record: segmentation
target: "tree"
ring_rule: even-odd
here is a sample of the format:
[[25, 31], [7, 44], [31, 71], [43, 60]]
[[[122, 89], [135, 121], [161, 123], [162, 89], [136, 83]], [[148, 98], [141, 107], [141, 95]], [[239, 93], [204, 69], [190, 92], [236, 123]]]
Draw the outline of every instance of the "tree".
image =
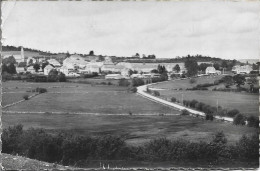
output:
[[41, 67], [42, 69], [43, 71], [44, 69], [49, 63], [50, 62], [46, 61], [44, 62], [43, 62]]
[[37, 63], [36, 62], [33, 66], [33, 68], [34, 68], [37, 73], [40, 68], [40, 65]]
[[223, 68], [227, 68], [228, 66], [228, 65], [226, 60], [223, 60], [221, 64], [222, 69]]
[[94, 55], [94, 51], [92, 49], [89, 53], [89, 55]]
[[220, 67], [219, 63], [214, 63], [213, 66], [217, 71], [218, 69], [219, 71]]
[[157, 69], [154, 69], [149, 72], [153, 73], [159, 73]]
[[15, 64], [16, 62], [16, 58], [15, 60], [14, 56], [9, 56], [9, 57], [2, 60], [2, 63], [5, 64], [11, 64], [11, 63]]
[[52, 82], [56, 82], [58, 79], [58, 71], [54, 69], [53, 69], [49, 72], [48, 77], [48, 81]]
[[133, 70], [130, 69], [128, 72], [128, 74], [130, 77], [133, 73]]
[[221, 132], [218, 132], [215, 134], [212, 142], [217, 143], [226, 144], [227, 143], [227, 139], [224, 134], [222, 130]]
[[167, 73], [167, 71], [165, 67], [166, 66], [162, 66], [159, 64], [157, 68], [159, 74]]
[[8, 70], [10, 74], [16, 74], [17, 72], [16, 73], [16, 68], [14, 64], [15, 63], [11, 63], [8, 67]]
[[18, 65], [18, 67], [26, 67], [26, 62], [20, 62]]
[[248, 120], [248, 125], [246, 126], [258, 128], [259, 126], [259, 121], [258, 117], [252, 116], [252, 115], [248, 117], [247, 122]]
[[2, 69], [2, 73], [6, 72], [9, 73], [9, 69], [7, 65], [4, 63], [3, 62]]
[[58, 78], [59, 82], [66, 82], [66, 77], [64, 73], [60, 72], [58, 75]]
[[180, 68], [179, 64], [178, 64], [174, 66], [173, 70], [177, 72], [178, 74], [180, 72]]
[[201, 71], [205, 71], [208, 66], [212, 66], [210, 64], [206, 63], [202, 63], [198, 66], [198, 70]]
[[233, 79], [235, 83], [236, 83], [238, 88], [240, 88], [241, 85], [244, 85], [246, 80], [245, 81], [245, 76], [238, 74], [234, 76], [233, 75]]
[[30, 59], [28, 63], [28, 65], [32, 65], [33, 63], [33, 59]]
[[195, 76], [198, 72], [198, 65], [196, 60], [188, 55], [188, 57], [187, 57], [185, 62], [185, 66], [187, 70], [187, 75], [188, 77]]
[[241, 114], [237, 114], [234, 119], [233, 122], [234, 125], [245, 125], [245, 119], [243, 115]]
[[228, 75], [226, 76], [224, 76], [221, 80], [225, 85], [227, 88], [232, 85], [234, 81], [232, 76]]

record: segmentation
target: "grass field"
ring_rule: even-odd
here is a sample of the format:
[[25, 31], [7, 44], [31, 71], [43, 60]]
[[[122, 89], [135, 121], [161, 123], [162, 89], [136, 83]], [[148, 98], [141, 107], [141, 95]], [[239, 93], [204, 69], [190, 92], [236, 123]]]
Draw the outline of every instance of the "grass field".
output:
[[[119, 114], [127, 114], [130, 112], [133, 114], [160, 114], [158, 113], [176, 114], [180, 112], [165, 106], [152, 102], [137, 95], [126, 91], [127, 88], [115, 86], [93, 86], [86, 84], [62, 83], [59, 84], [55, 83], [33, 83], [19, 82], [15, 82], [10, 86], [4, 85], [10, 89], [18, 86], [19, 88], [13, 90], [20, 91], [24, 91], [29, 90], [33, 88], [40, 87], [48, 88], [48, 92], [37, 96], [29, 100], [13, 106], [7, 108], [4, 110], [15, 111], [45, 112], [82, 112], [86, 113]], [[6, 93], [6, 96], [3, 97], [3, 102], [6, 103], [15, 96], [19, 96], [19, 94], [11, 93]]]
[[127, 143], [134, 145], [139, 145], [155, 138], [162, 137], [166, 137], [170, 139], [176, 139], [180, 138], [197, 142], [201, 140], [206, 141], [210, 141], [214, 133], [218, 131], [224, 131], [230, 143], [232, 143], [239, 139], [244, 134], [256, 133], [257, 129], [243, 126], [236, 126], [228, 123], [207, 121], [198, 118], [187, 116], [137, 116], [139, 115], [131, 116], [120, 116], [116, 115], [110, 116], [81, 115], [63, 114], [7, 114], [3, 113], [2, 117], [3, 123], [3, 128], [20, 123], [23, 124], [25, 129], [32, 127], [39, 128], [43, 128], [47, 129], [51, 132], [61, 130], [69, 131], [75, 134], [96, 136], [105, 135], [117, 135], [125, 138]]
[[190, 79], [177, 80], [173, 80], [171, 81], [165, 82], [158, 84], [153, 85], [151, 86], [155, 88], [170, 89], [168, 90], [177, 89], [181, 89], [179, 88], [185, 89], [194, 87], [199, 84], [210, 83], [214, 83], [215, 80], [219, 80], [222, 76], [207, 76], [205, 77], [199, 77], [195, 78], [196, 80], [196, 82], [192, 84], [190, 83]]
[[250, 115], [259, 116], [259, 95], [257, 94], [252, 94], [244, 92], [234, 92], [208, 91], [201, 91], [197, 90], [195, 91], [177, 90], [175, 89], [184, 88], [190, 88], [196, 85], [197, 84], [210, 83], [214, 82], [214, 80], [218, 77], [211, 77], [207, 79], [206, 77], [204, 78], [197, 78], [197, 82], [193, 84], [189, 84], [189, 80], [182, 80], [172, 81], [161, 83], [155, 84], [157, 85], [152, 85], [151, 87], [159, 89], [165, 89], [163, 90], [159, 90], [161, 97], [164, 98], [171, 99], [169, 98], [173, 97], [177, 98], [180, 102], [182, 99], [182, 93], [183, 95], [183, 99], [186, 100], [192, 100], [194, 99], [200, 102], [202, 102], [209, 105], [216, 106], [217, 106], [217, 102], [218, 100], [218, 105], [224, 108], [229, 109], [237, 109], [242, 113], [246, 115]]
[[[125, 87], [111, 86], [93, 86], [89, 84], [65, 83], [32, 83], [13, 81], [3, 83], [3, 92], [7, 92], [3, 97], [3, 103], [7, 103], [23, 96], [19, 93], [29, 93], [27, 91], [40, 87], [47, 88], [48, 92], [37, 96], [29, 100], [4, 109], [2, 120], [4, 128], [20, 123], [26, 128], [32, 127], [45, 128], [52, 132], [63, 130], [71, 132], [75, 134], [99, 136], [97, 135], [118, 135], [124, 137], [128, 143], [135, 145], [146, 142], [153, 138], [164, 137], [171, 139], [181, 138], [193, 141], [198, 141], [202, 140], [209, 141], [214, 133], [218, 131], [224, 131], [228, 139], [231, 143], [236, 141], [244, 134], [251, 134], [258, 130], [244, 126], [235, 126], [229, 123], [218, 122], [216, 121], [212, 122], [197, 118], [186, 116], [158, 116], [159, 113], [176, 114], [180, 112], [168, 107], [150, 101], [139, 96], [134, 93], [129, 93]], [[175, 91], [167, 90], [161, 92], [162, 96], [172, 96]], [[103, 115], [73, 114], [67, 114], [74, 112], [90, 113], [105, 114]], [[25, 113], [6, 113], [5, 111], [24, 111]], [[156, 116], [142, 116], [137, 114], [156, 114]], [[133, 112], [133, 116], [125, 115], [117, 115], [119, 114], [127, 114]], [[61, 114], [50, 114], [50, 112], [61, 112]], [[41, 114], [36, 112], [46, 112]], [[107, 114], [116, 114], [116, 115], [105, 115]], [[26, 111], [32, 112], [27, 114]]]

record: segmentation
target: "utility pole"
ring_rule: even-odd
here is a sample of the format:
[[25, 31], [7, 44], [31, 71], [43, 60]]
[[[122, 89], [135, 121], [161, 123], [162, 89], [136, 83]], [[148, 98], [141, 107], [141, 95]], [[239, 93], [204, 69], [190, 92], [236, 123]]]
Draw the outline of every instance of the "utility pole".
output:
[[182, 94], [182, 105], [183, 103], [183, 92]]
[[218, 98], [217, 100], [217, 114], [218, 112]]

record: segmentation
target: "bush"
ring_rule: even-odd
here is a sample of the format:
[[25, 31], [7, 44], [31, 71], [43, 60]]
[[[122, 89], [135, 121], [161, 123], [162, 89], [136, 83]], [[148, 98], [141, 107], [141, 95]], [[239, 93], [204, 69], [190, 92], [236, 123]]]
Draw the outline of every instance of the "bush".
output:
[[61, 72], [60, 74], [59, 72], [58, 78], [59, 82], [66, 82], [66, 78], [65, 74]]
[[181, 115], [189, 115], [190, 114], [188, 110], [185, 109], [181, 111]]
[[213, 121], [214, 118], [212, 114], [206, 114], [205, 119], [208, 120]]
[[227, 112], [227, 116], [231, 117], [235, 117], [236, 115], [240, 113], [237, 109], [232, 109], [234, 110], [231, 110]]
[[23, 98], [25, 100], [29, 100], [29, 96], [28, 95], [24, 95]]
[[114, 85], [110, 82], [108, 82], [107, 85]]
[[234, 117], [233, 124], [236, 125], [245, 125], [245, 118], [242, 114], [238, 114]]
[[259, 121], [258, 117], [253, 116], [249, 116], [247, 119], [248, 123], [247, 126], [252, 127], [258, 128], [259, 126]]
[[132, 79], [132, 86], [135, 86], [133, 87], [144, 85], [144, 80], [140, 78], [136, 78]]
[[196, 79], [195, 78], [191, 78], [189, 81], [191, 85], [192, 84], [196, 83]]
[[118, 85], [121, 86], [126, 87], [130, 85], [130, 82], [128, 80], [124, 79], [120, 79]]
[[190, 103], [190, 107], [195, 108], [195, 105], [199, 102], [196, 100], [192, 100]]
[[131, 89], [130, 87], [130, 91], [134, 93], [138, 92], [137, 91], [137, 88], [136, 87], [132, 87]]
[[146, 88], [146, 92], [150, 94], [151, 93], [153, 92], [149, 89], [148, 85]]
[[171, 100], [171, 102], [176, 102], [178, 100], [174, 97], [172, 97]]
[[47, 91], [47, 89], [45, 88], [36, 88], [36, 90], [34, 91], [41, 93], [39, 94], [43, 93], [46, 93]]
[[153, 91], [154, 96], [160, 96], [160, 93], [157, 91]]

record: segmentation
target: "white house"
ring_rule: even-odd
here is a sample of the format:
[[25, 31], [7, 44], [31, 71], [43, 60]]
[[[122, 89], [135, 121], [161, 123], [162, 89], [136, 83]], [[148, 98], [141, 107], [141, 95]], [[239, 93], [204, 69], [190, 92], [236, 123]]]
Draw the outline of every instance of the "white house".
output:
[[212, 75], [210, 74], [219, 75], [221, 74], [221, 71], [217, 70], [213, 67], [211, 66], [212, 67], [207, 67], [205, 71], [205, 74], [209, 74]]
[[26, 71], [31, 73], [35, 73], [35, 68], [34, 70], [33, 66], [27, 67], [27, 70]]
[[63, 62], [63, 66], [65, 66], [69, 68], [83, 68], [88, 64], [87, 60], [86, 60], [82, 57], [79, 55], [72, 55], [68, 58], [66, 58]]
[[44, 69], [44, 75], [48, 75], [51, 70], [55, 68], [53, 66], [49, 64], [50, 65], [47, 65]]
[[47, 60], [49, 64], [51, 64], [55, 67], [61, 67], [61, 64], [55, 59], [51, 59]]
[[25, 73], [26, 72], [24, 67], [16, 67], [16, 72], [19, 73]]
[[253, 70], [251, 66], [250, 65], [246, 65], [242, 66], [236, 65], [238, 66], [234, 66], [232, 69], [232, 73], [233, 72], [237, 74], [248, 74]]

